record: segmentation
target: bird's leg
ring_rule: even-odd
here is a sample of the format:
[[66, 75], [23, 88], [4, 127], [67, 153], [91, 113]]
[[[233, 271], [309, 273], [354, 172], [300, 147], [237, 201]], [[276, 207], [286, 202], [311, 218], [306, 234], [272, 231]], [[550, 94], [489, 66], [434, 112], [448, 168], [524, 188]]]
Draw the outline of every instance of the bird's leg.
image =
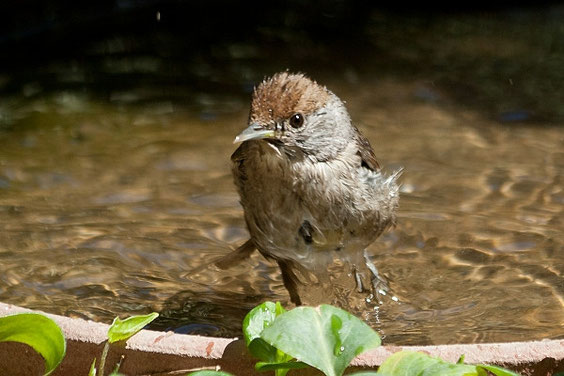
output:
[[356, 284], [356, 288], [357, 292], [361, 293], [365, 291], [367, 291], [364, 287], [362, 280], [364, 276], [364, 274], [358, 270], [357, 266], [355, 265], [353, 265], [353, 273]]
[[378, 277], [378, 273], [376, 268], [372, 262], [371, 262], [365, 249], [357, 249], [352, 254], [351, 264], [352, 268], [352, 272], [356, 286], [356, 291], [359, 293], [374, 293], [374, 279]]
[[298, 293], [297, 278], [293, 271], [289, 261], [279, 259], [277, 261], [281, 271], [283, 283], [288, 292], [290, 296], [291, 301], [297, 306], [302, 305], [301, 299]]
[[366, 249], [363, 251], [365, 262], [365, 264], [370, 271], [372, 275], [371, 281], [373, 292], [377, 295], [385, 295], [389, 290], [387, 283], [380, 275], [376, 267], [372, 261], [371, 261]]

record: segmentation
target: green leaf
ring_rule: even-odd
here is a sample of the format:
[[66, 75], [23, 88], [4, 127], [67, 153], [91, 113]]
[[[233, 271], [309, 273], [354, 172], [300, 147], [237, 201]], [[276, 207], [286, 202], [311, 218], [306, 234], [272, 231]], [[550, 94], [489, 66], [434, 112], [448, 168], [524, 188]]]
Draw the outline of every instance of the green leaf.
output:
[[250, 353], [256, 358], [263, 361], [268, 362], [275, 362], [277, 354], [276, 349], [260, 338], [255, 338], [248, 346]]
[[497, 366], [483, 365], [467, 365], [459, 362], [455, 364], [444, 361], [438, 358], [435, 358], [423, 353], [405, 351], [401, 351], [392, 355], [385, 360], [378, 370], [377, 375], [384, 376], [406, 376], [410, 375], [431, 376], [481, 376], [487, 374], [486, 370], [497, 376], [520, 376], [517, 374]]
[[489, 374], [485, 369], [477, 367], [476, 369], [477, 371], [477, 375], [480, 376], [489, 376]]
[[301, 363], [291, 362], [292, 357], [277, 349], [266, 342], [260, 337], [264, 329], [268, 327], [275, 321], [276, 317], [285, 312], [285, 310], [279, 302], [264, 302], [256, 307], [247, 314], [243, 322], [243, 331], [245, 340], [250, 353], [256, 358], [262, 360], [255, 365], [255, 370], [260, 371], [275, 370], [275, 376], [284, 376], [290, 368], [301, 368], [305, 367]]
[[[243, 321], [243, 333], [247, 346], [255, 339], [260, 337], [261, 334], [264, 329], [272, 324], [277, 316], [284, 312], [284, 310], [279, 303], [275, 303], [267, 301], [253, 308], [245, 317]], [[280, 310], [281, 307], [282, 311], [278, 314], [276, 309]]]
[[96, 376], [97, 371], [96, 368], [96, 359], [95, 357], [92, 363], [89, 371], [88, 376]]
[[193, 372], [188, 374], [188, 376], [233, 376], [229, 373], [220, 371], [202, 370], [200, 371]]
[[116, 365], [114, 369], [108, 376], [126, 376], [120, 373], [119, 372], [120, 366], [121, 368], [121, 363], [124, 358], [123, 354], [120, 360]]
[[359, 372], [348, 375], [349, 376], [378, 376], [378, 373], [373, 371], [361, 371], [363, 372]]
[[501, 367], [490, 365], [481, 365], [483, 364], [475, 366], [479, 369], [484, 369], [492, 373], [497, 376], [519, 376], [519, 374], [512, 371], [507, 370]]
[[500, 367], [487, 365], [468, 365], [461, 363], [460, 359], [456, 364], [450, 363], [423, 353], [405, 351], [401, 351], [392, 355], [385, 360], [378, 370], [377, 375], [384, 376], [406, 376], [410, 375], [431, 376], [487, 376], [486, 370], [497, 376], [519, 376], [518, 374]]
[[23, 313], [9, 316], [0, 317], [0, 342], [9, 341], [20, 342], [29, 345], [43, 357], [45, 361], [45, 365], [46, 375], [52, 372], [60, 363], [63, 359], [66, 351], [66, 342], [61, 330], [54, 321], [43, 315], [32, 313]]
[[268, 302], [264, 302], [251, 310], [245, 317], [243, 323], [243, 332], [246, 344], [249, 350], [253, 356], [265, 362], [270, 362], [279, 363], [277, 349], [272, 346], [259, 337], [264, 329], [271, 325], [277, 316], [285, 311], [279, 303]]
[[380, 345], [380, 338], [373, 329], [359, 319], [345, 311], [329, 305], [322, 305], [317, 308], [307, 307], [299, 307], [282, 314], [268, 327], [263, 330], [261, 336], [265, 341], [289, 355], [322, 371], [328, 376], [337, 376], [341, 375], [354, 357], [367, 350]]
[[300, 369], [308, 367], [306, 363], [294, 361], [290, 361], [281, 363], [257, 362], [255, 368], [259, 372], [267, 371], [283, 369]]
[[412, 375], [429, 376], [433, 375], [442, 376], [478, 376], [476, 366], [461, 364], [454, 364], [417, 352], [401, 351], [392, 355], [385, 360], [378, 370], [377, 375], [392, 376], [405, 376]]
[[127, 340], [134, 335], [159, 316], [160, 315], [154, 312], [147, 315], [133, 316], [126, 319], [122, 321], [117, 316], [114, 320], [108, 331], [108, 341], [111, 343]]

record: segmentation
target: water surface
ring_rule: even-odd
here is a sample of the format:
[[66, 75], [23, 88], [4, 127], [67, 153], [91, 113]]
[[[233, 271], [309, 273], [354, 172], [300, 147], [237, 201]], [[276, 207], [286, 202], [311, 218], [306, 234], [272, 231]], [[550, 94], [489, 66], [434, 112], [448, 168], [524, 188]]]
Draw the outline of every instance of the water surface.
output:
[[[257, 254], [226, 272], [205, 265], [243, 243], [248, 236], [229, 168], [234, 136], [245, 127], [251, 86], [264, 74], [284, 68], [255, 60], [257, 46], [234, 43], [215, 59], [231, 59], [223, 71], [203, 57], [183, 62], [152, 56], [123, 56], [124, 39], [108, 40], [88, 52], [99, 58], [92, 65], [66, 61], [0, 75], [0, 85], [5, 87], [0, 107], [0, 301], [60, 314], [109, 322], [115, 317], [156, 311], [162, 314], [153, 327], [187, 333], [238, 336], [243, 315], [263, 300], [290, 301], [275, 265]], [[401, 28], [387, 18], [365, 30], [367, 36], [387, 35], [374, 42], [379, 52], [365, 64], [334, 52], [336, 69], [318, 71], [313, 63], [295, 64], [345, 100], [355, 123], [371, 141], [381, 165], [388, 172], [404, 167], [398, 224], [368, 249], [399, 302], [386, 301], [377, 312], [368, 313], [387, 344], [423, 344], [486, 342], [564, 337], [564, 130], [558, 90], [562, 69], [554, 62], [564, 56], [555, 41], [537, 44], [540, 32], [527, 35], [518, 25], [535, 23], [539, 17], [514, 13], [508, 22], [475, 17], [436, 22], [423, 33], [420, 20]], [[533, 56], [544, 56], [547, 69], [530, 70]], [[103, 91], [92, 85], [92, 70], [106, 79]], [[172, 86], [171, 79], [189, 74], [187, 80]], [[493, 39], [507, 48], [486, 48]], [[132, 73], [149, 80], [138, 84]], [[123, 79], [128, 85], [112, 83], [115, 78]], [[540, 52], [553, 51], [549, 59]], [[539, 80], [524, 81], [529, 74]], [[189, 272], [203, 265], [198, 273]]]

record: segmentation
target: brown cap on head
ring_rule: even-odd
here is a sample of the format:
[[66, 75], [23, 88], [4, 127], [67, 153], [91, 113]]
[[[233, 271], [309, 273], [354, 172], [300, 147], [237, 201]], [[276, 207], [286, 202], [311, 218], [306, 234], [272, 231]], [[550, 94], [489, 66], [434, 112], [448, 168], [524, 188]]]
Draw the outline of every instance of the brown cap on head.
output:
[[251, 123], [265, 124], [282, 119], [288, 118], [295, 113], [307, 114], [324, 106], [327, 102], [330, 96], [330, 92], [324, 87], [300, 73], [296, 74], [285, 72], [281, 72], [276, 74], [270, 78], [264, 80], [254, 91], [251, 105], [250, 120]]

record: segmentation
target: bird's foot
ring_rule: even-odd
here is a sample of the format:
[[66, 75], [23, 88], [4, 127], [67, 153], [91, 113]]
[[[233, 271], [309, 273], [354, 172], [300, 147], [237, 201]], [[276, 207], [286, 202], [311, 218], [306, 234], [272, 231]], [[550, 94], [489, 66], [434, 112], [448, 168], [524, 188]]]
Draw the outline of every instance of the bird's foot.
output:
[[[381, 303], [383, 297], [389, 295], [390, 291], [389, 285], [385, 278], [381, 276], [377, 269], [375, 265], [371, 260], [366, 250], [364, 250], [364, 258], [366, 266], [370, 272], [371, 276], [370, 281], [370, 285], [371, 291], [374, 297]], [[397, 297], [391, 296], [391, 300], [398, 301]]]

